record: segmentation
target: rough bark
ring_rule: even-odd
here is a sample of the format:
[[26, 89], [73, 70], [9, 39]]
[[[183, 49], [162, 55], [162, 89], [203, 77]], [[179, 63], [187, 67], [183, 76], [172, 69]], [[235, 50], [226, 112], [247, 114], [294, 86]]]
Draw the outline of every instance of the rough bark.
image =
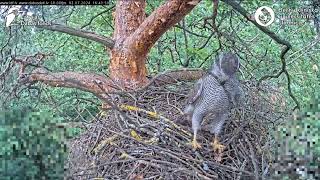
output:
[[40, 81], [50, 86], [57, 87], [62, 87], [75, 88], [95, 94], [100, 94], [108, 92], [111, 89], [115, 89], [115, 85], [111, 85], [113, 84], [111, 80], [104, 76], [96, 74], [90, 73], [86, 73], [68, 72], [70, 71], [62, 72], [55, 72], [57, 73], [50, 72], [43, 68], [36, 68], [30, 75], [20, 79], [19, 81], [22, 83], [27, 83]]
[[122, 84], [128, 85], [136, 85], [141, 86], [147, 82], [146, 75], [147, 75], [146, 64], [146, 58], [151, 48], [155, 43], [166, 31], [177, 23], [197, 5], [200, 0], [191, 0], [187, 1], [179, 0], [172, 0], [168, 1], [152, 13], [149, 17], [145, 19], [145, 0], [135, 0], [131, 1], [123, 0], [117, 1], [115, 20], [115, 29], [114, 38], [116, 42], [115, 46], [111, 52], [111, 63], [110, 67], [111, 77]]
[[[118, 84], [108, 77], [101, 75], [90, 73], [82, 73], [66, 71], [64, 72], [50, 72], [44, 68], [39, 67], [32, 71], [29, 76], [20, 76], [19, 82], [23, 84], [30, 83], [42, 82], [50, 86], [54, 87], [58, 87], [75, 88], [85, 91], [90, 92], [98, 96], [102, 94], [109, 93], [114, 93], [121, 92], [123, 89]], [[162, 86], [162, 85], [175, 83], [178, 81], [190, 81], [198, 79], [203, 76], [205, 72], [201, 69], [181, 69], [177, 70], [169, 70], [159, 74], [153, 78], [148, 83], [136, 90], [137, 91], [142, 90], [146, 87], [152, 84], [156, 86]]]
[[144, 0], [134, 0], [130, 1], [124, 0], [117, 1], [115, 16], [115, 29], [114, 33], [115, 45], [111, 52], [111, 57], [109, 69], [111, 78], [123, 86], [127, 86], [144, 84], [148, 80], [146, 79], [147, 71], [145, 65], [146, 55], [140, 55], [132, 51], [131, 47], [125, 46], [125, 41], [140, 25], [144, 21], [145, 17], [145, 8], [146, 4]]
[[[112, 39], [86, 31], [60, 25], [56, 24], [46, 27], [41, 25], [37, 27], [53, 31], [57, 31], [68, 34], [85, 38], [103, 44], [109, 51], [111, 56], [109, 70], [111, 78], [95, 74], [71, 72], [60, 72], [54, 73], [30, 63], [29, 59], [36, 58], [36, 56], [31, 56], [20, 59], [15, 59], [15, 61], [26, 62], [21, 67], [22, 71], [20, 81], [24, 83], [29, 83], [42, 82], [50, 86], [76, 88], [86, 91], [91, 92], [96, 95], [115, 90], [114, 86], [129, 87], [136, 86], [141, 87], [145, 85], [150, 81], [147, 79], [146, 58], [151, 48], [160, 37], [170, 28], [182, 19], [186, 15], [198, 4], [200, 0], [169, 0], [154, 11], [149, 17], [145, 18], [145, 0], [118, 0], [116, 5], [115, 18], [115, 31]], [[187, 73], [175, 72], [170, 72], [169, 76], [165, 75], [158, 78], [156, 82], [175, 82], [175, 79], [181, 79]], [[37, 68], [30, 73], [24, 72], [24, 66], [28, 65], [37, 66]], [[188, 75], [185, 78], [190, 79], [191, 77], [198, 78], [199, 72], [196, 76]], [[182, 77], [177, 77], [179, 75]]]

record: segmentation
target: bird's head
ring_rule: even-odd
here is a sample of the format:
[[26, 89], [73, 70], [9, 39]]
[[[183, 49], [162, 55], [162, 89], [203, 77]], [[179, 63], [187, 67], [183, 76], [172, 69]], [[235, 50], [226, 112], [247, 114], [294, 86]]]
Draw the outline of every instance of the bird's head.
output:
[[234, 54], [230, 52], [226, 52], [219, 54], [216, 58], [216, 59], [211, 68], [211, 73], [215, 75], [219, 78], [220, 81], [224, 81], [228, 79], [234, 75], [239, 69], [240, 67], [240, 63], [238, 57]]

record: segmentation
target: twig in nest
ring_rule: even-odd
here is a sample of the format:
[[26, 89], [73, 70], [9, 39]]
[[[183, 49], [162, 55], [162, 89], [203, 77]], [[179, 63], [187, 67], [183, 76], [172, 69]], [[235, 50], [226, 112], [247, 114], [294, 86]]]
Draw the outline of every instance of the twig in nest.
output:
[[163, 120], [171, 125], [178, 130], [191, 137], [191, 134], [183, 129], [175, 123], [169, 119], [164, 117], [159, 114], [155, 112], [144, 110], [144, 109], [133, 106], [123, 104], [119, 106], [120, 109], [132, 111], [137, 111], [145, 113], [150, 116], [157, 119]]
[[[142, 92], [132, 93], [136, 102], [132, 102], [132, 98], [128, 96], [123, 97], [122, 102], [128, 102], [128, 104], [117, 105], [117, 109], [113, 108], [109, 111], [120, 111], [127, 116], [121, 121], [127, 121], [131, 125], [121, 128], [118, 122], [121, 116], [115, 115], [115, 113], [109, 113], [100, 120], [95, 122], [89, 127], [89, 131], [82, 134], [78, 141], [72, 142], [70, 166], [69, 170], [70, 174], [78, 179], [91, 179], [95, 177], [126, 179], [140, 176], [146, 179], [153, 179], [157, 178], [168, 179], [240, 179], [253, 179], [256, 177], [262, 177], [265, 170], [261, 165], [263, 164], [259, 148], [248, 144], [255, 142], [265, 146], [269, 142], [264, 131], [271, 124], [261, 116], [257, 115], [257, 113], [263, 112], [264, 116], [276, 120], [279, 115], [265, 100], [255, 93], [259, 90], [252, 84], [245, 86], [248, 98], [244, 102], [244, 107], [242, 112], [237, 114], [233, 113], [230, 115], [235, 118], [225, 129], [222, 135], [228, 143], [223, 160], [219, 163], [214, 161], [214, 155], [211, 148], [205, 145], [211, 141], [211, 136], [204, 133], [201, 139], [204, 145], [203, 148], [196, 151], [186, 145], [186, 141], [190, 140], [191, 136], [184, 133], [175, 127], [170, 121], [180, 118], [179, 108], [181, 107], [189, 87], [188, 84], [180, 83], [174, 87], [168, 88], [152, 86]], [[96, 154], [86, 153], [95, 148], [101, 150]], [[158, 138], [157, 143], [150, 143], [149, 139], [154, 137]], [[241, 131], [245, 131], [249, 141], [248, 143]], [[117, 137], [112, 140], [112, 144], [108, 143], [109, 138]], [[101, 126], [104, 130], [99, 130], [96, 126]], [[271, 171], [264, 176], [268, 177]], [[242, 122], [246, 120], [250, 120], [245, 123]], [[164, 117], [171, 117], [169, 120]], [[272, 157], [267, 157], [267, 161]], [[187, 128], [181, 125], [181, 128]], [[99, 139], [97, 143], [97, 136]]]
[[243, 137], [244, 135], [245, 140], [247, 143], [249, 147], [251, 161], [253, 165], [254, 169], [255, 179], [258, 180], [259, 180], [259, 173], [258, 168], [257, 161], [253, 147], [251, 143], [245, 133], [242, 133]]

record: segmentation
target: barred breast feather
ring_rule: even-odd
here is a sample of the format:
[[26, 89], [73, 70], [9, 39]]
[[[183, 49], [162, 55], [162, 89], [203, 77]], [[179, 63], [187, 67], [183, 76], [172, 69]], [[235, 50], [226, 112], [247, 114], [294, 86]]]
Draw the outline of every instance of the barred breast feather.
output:
[[214, 113], [218, 113], [223, 112], [229, 108], [229, 102], [228, 97], [225, 91], [216, 78], [209, 74], [206, 74], [197, 82], [192, 90], [191, 90], [187, 99], [187, 105], [185, 109], [185, 113], [191, 113], [196, 112], [202, 114], [207, 114], [211, 112]]

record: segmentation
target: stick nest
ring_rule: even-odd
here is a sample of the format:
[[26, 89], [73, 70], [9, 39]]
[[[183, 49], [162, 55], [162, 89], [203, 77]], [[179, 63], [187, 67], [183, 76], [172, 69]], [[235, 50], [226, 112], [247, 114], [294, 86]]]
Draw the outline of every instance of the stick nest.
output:
[[248, 82], [241, 82], [244, 93], [240, 107], [231, 110], [230, 117], [219, 136], [222, 144], [226, 146], [221, 158], [218, 162], [210, 144], [214, 136], [206, 130], [206, 125], [210, 120], [211, 116], [206, 117], [199, 132], [198, 141], [203, 147], [195, 151], [188, 144], [192, 138], [191, 123], [182, 114], [185, 99], [193, 83], [177, 82], [177, 83], [159, 87], [150, 86], [143, 91], [134, 93], [124, 93], [120, 95], [113, 95], [110, 99], [116, 106], [102, 111], [94, 117], [91, 123], [83, 124], [86, 130], [78, 137], [68, 141], [69, 152], [67, 166], [69, 179], [90, 179], [94, 178], [111, 179], [207, 179], [260, 179], [269, 177], [272, 165], [272, 156], [275, 144], [270, 135], [273, 128], [287, 117], [283, 95], [277, 89], [264, 85], [259, 88]]

